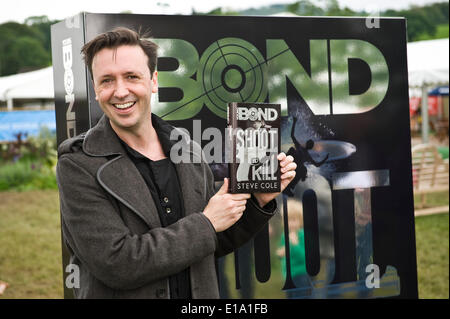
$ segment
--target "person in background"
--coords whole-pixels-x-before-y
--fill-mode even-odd
[[[289,233],[289,242],[290,258],[287,259],[290,261],[292,279],[297,288],[310,287],[310,281],[306,269],[306,267],[304,233],[303,222],[303,208],[301,202],[292,198],[288,198],[287,202]],[[279,247],[276,252],[281,259],[282,272],[285,279],[286,275],[286,264],[285,241],[285,237],[283,232],[279,241],[278,246]],[[287,290],[287,297],[292,298],[295,293],[291,291]],[[287,212],[281,211],[284,215]]]

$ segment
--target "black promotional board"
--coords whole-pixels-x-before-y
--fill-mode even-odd
[[[218,182],[227,174],[223,136],[226,125],[226,105],[230,102],[281,103],[281,150],[292,155],[298,164],[296,184],[277,199],[280,213],[248,244],[218,261],[221,296],[237,298],[374,298],[385,297],[418,298],[411,165],[406,48],[406,21],[399,18],[232,17],[216,16],[180,16],[82,13],[52,26],[52,44],[58,143],[95,125],[102,113],[96,101],[90,78],[79,53],[82,45],[100,33],[121,26],[149,32],[160,48],[158,64],[159,91],[152,102],[152,111],[175,126],[186,128],[193,139],[200,143]],[[70,299],[74,272],[63,246],[65,297]]]

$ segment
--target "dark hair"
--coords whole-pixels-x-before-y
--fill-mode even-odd
[[[92,68],[93,57],[100,51],[105,48],[117,48],[123,45],[135,45],[140,46],[148,58],[148,65],[151,77],[156,69],[157,61],[157,52],[158,46],[153,42],[147,39],[145,39],[137,32],[128,28],[122,27],[118,27],[108,32],[102,33],[84,45],[81,50],[85,63],[88,67],[92,78],[93,77]]]

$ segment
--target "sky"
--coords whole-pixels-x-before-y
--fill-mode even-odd
[[[207,12],[215,8],[220,7],[239,10],[255,7],[259,7],[274,4],[287,4],[296,2],[296,0],[130,0],[126,1],[122,0],[61,0],[57,1],[53,0],[7,0],[0,3],[0,23],[13,20],[22,24],[27,17],[34,16],[47,15],[51,20],[62,19],[72,16],[82,11],[97,13],[119,13],[125,11],[142,14],[191,14],[193,8],[199,12]],[[411,4],[420,5],[444,1],[441,0],[337,0],[341,7],[346,6],[356,11],[361,10],[371,13],[375,13],[387,9],[397,9],[408,8]],[[322,0],[311,0],[314,4],[319,5],[324,2]]]

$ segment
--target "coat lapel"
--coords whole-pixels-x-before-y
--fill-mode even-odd
[[[136,214],[142,219],[152,228],[161,226],[157,210],[147,186],[144,180],[132,161],[126,156],[126,152],[123,148],[118,137],[113,130],[107,117],[104,114],[95,127],[87,132],[83,144],[83,151],[90,156],[99,157],[106,157],[110,159],[97,170],[97,179],[100,184],[106,191]]]
[[[152,228],[161,226],[157,210],[152,197],[144,180],[131,160],[126,156],[120,155],[100,167],[97,173],[97,179],[104,189],[119,201],[139,216]]]

